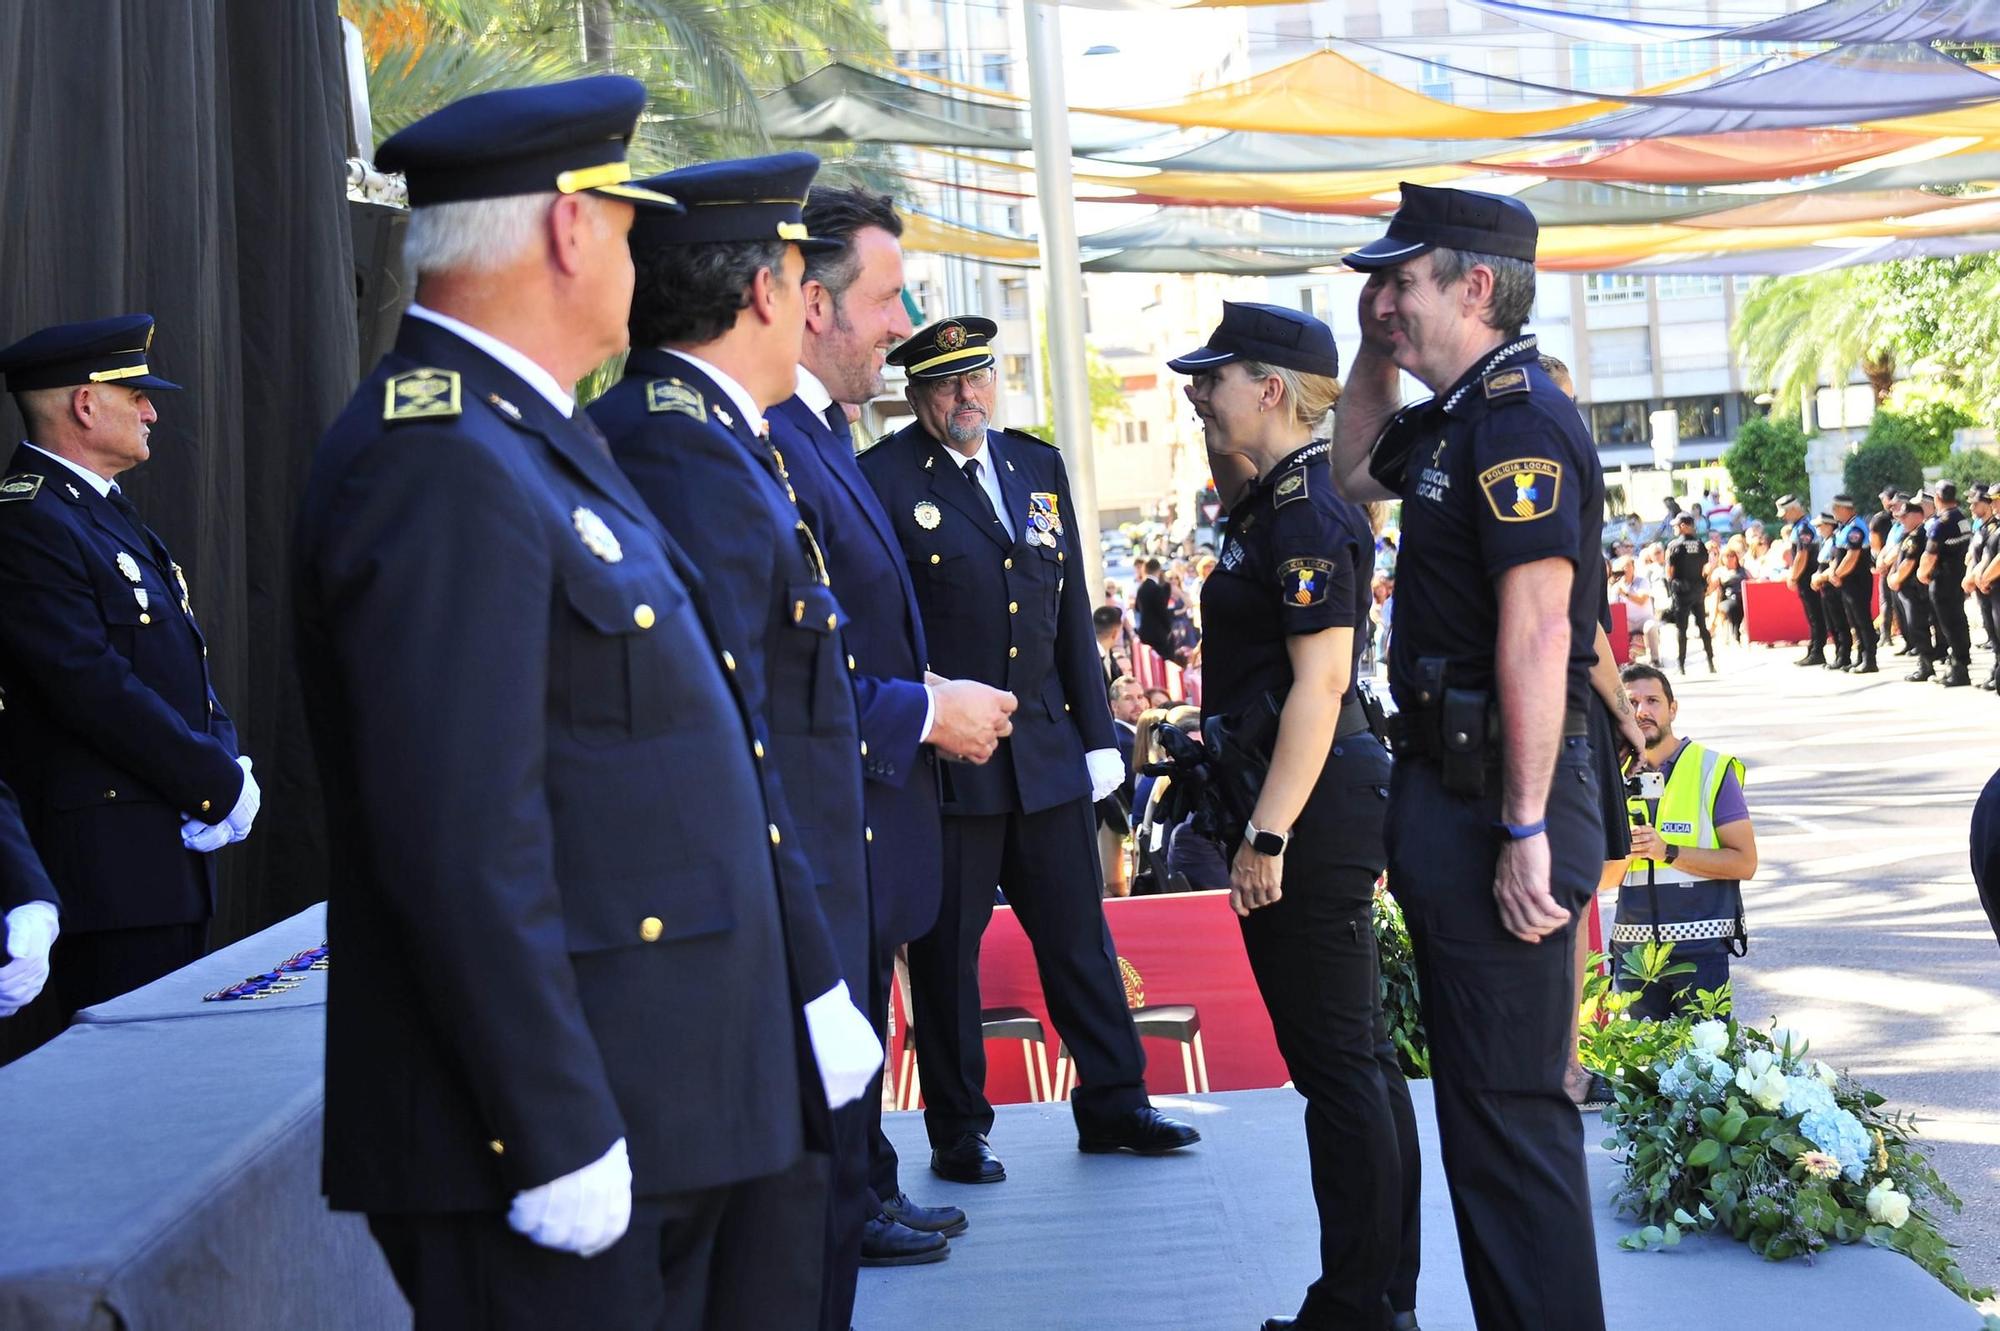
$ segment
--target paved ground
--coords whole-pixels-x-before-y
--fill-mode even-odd
[[[1973,1282],[2000,1286],[2000,949],[1979,904],[1969,871],[1967,834],[1972,803],[1996,766],[2000,697],[1980,691],[1906,682],[1909,660],[1884,657],[1882,674],[1861,677],[1790,666],[1798,650],[1755,648],[1724,650],[1716,677],[1699,666],[1681,683],[1679,732],[1743,757],[1763,867],[1746,892],[1751,951],[1733,970],[1739,1018],[1777,1019],[1811,1036],[1815,1052],[1919,1116],[1939,1169],[1965,1201],[1964,1213],[1942,1222]],[[1975,652],[1974,679],[1983,677],[1990,657]]]

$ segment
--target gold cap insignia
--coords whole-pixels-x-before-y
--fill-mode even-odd
[[[572,513],[573,524],[586,548],[594,555],[608,563],[620,562],[623,557],[622,547],[616,536],[598,515],[586,507],[579,506]]]
[[[393,421],[433,418],[452,418],[461,414],[460,375],[454,371],[423,367],[394,376],[387,381],[385,392],[384,420]]]
[[[128,552],[120,551],[115,555],[115,563],[120,573],[130,582],[137,583],[141,581],[141,571],[136,561]]]
[[[939,329],[934,339],[939,350],[948,352],[958,350],[966,344],[966,328],[955,322],[945,322]]]
[[[925,530],[935,530],[941,523],[941,512],[937,505],[927,500],[916,504],[913,511],[913,516],[918,525]]]

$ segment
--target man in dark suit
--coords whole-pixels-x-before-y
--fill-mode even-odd
[[[737,671],[787,807],[774,818],[788,845],[797,845],[837,948],[844,993],[863,1003],[874,968],[862,795],[863,753],[838,604],[822,553],[817,518],[796,497],[785,453],[774,447],[763,413],[793,390],[803,320],[801,278],[805,252],[826,246],[806,235],[798,217],[819,160],[807,152],[691,166],[640,182],[682,201],[686,214],[642,216],[630,237],[637,277],[630,321],[633,345],[622,379],[589,408],[616,460],[656,517],[693,560],[731,641],[742,643]],[[830,1331],[848,1331],[866,1206],[869,1094],[835,1112],[822,1324]]]
[[[565,387],[627,344],[633,209],[677,206],[630,183],[623,152],[645,97],[636,80],[609,76],[473,96],[417,122],[380,146],[378,164],[407,174],[413,211],[404,249],[418,288],[393,350],[365,381],[316,454],[297,538],[300,666],[335,837],[329,941],[344,961],[328,1010],[325,1187],[336,1209],[364,1211],[421,1326],[809,1326],[820,1308],[827,1105],[863,1091],[876,1066],[847,1052],[867,1022],[838,996],[839,965],[809,884],[789,872],[758,728],[741,687],[735,643],[704,599],[699,576],[616,465]]]
[[[1121,641],[1124,636],[1124,615],[1118,606],[1106,604],[1100,606],[1091,613],[1107,694],[1117,679],[1132,675],[1132,666],[1130,655]]]
[[[902,301],[901,223],[889,198],[851,189],[817,187],[810,192],[803,220],[812,237],[839,245],[807,255],[804,288],[806,331],[795,393],[770,411],[772,439],[786,457],[801,504],[815,514],[820,542],[843,609],[863,742],[864,805],[870,830],[868,869],[874,912],[874,953],[869,996],[870,1018],[885,1039],[895,948],[927,932],[936,918],[943,867],[935,754],[975,763],[989,758],[1016,704],[1011,695],[974,680],[925,682],[926,649],[920,616],[892,527],[857,466],[845,404],[866,402],[882,392],[884,354],[912,331]],[[869,1214],[863,1229],[861,1262],[874,1266],[914,1264],[947,1256],[947,1237],[964,1231],[968,1222],[959,1207],[918,1205],[900,1186],[896,1153],[880,1130],[880,1096],[870,1098]]]
[[[1178,660],[1173,640],[1173,619],[1161,561],[1155,557],[1147,557],[1140,566],[1144,575],[1134,593],[1134,609],[1137,616],[1137,637],[1165,660],[1174,661]]]
[[[147,366],[154,320],[138,313],[45,329],[0,352],[0,371],[19,404],[28,434],[0,485],[0,624],[0,773],[19,795],[26,826],[64,903],[64,929],[52,957],[54,1021],[38,1023],[50,1034],[77,1011],[154,980],[202,956],[214,901],[213,851],[248,834],[259,805],[259,789],[209,678],[205,645],[180,567],[115,481],[149,456],[148,429],[157,416],[150,394],[178,388]]]
[[[49,974],[49,951],[59,931],[59,898],[29,839],[15,795],[0,783],[0,944],[4,944],[6,960],[0,967],[0,1019],[13,1016],[41,993]]]
[[[1030,435],[989,429],[995,391],[990,319],[949,318],[921,330],[889,355],[909,376],[908,399],[918,419],[862,455],[861,469],[889,515],[913,579],[934,670],[1006,688],[1020,700],[1012,731],[987,765],[948,765],[943,775],[945,878],[938,923],[910,949],[915,1029],[934,1173],[957,1182],[999,1182],[1006,1173],[986,1142],[993,1111],[984,1093],[985,1059],[977,978],[979,945],[1000,885],[1034,947],[1051,1016],[1081,1075],[1072,1103],[1081,1150],[1159,1153],[1199,1140],[1194,1129],[1157,1114],[1146,1098],[1143,1051],[1131,1020],[1100,896],[1093,802],[1117,790],[1124,776],[1105,702],[1082,568],[1066,478],[1060,452]]]

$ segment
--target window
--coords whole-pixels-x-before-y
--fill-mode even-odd
[[[1588,344],[1592,378],[1648,374],[1652,371],[1651,330],[1645,327],[1604,330],[1592,334]]]
[[[1650,85],[1699,74],[1710,68],[1712,47],[1705,44],[1692,42],[1669,42],[1650,45],[1642,48],[1643,83]]]
[[[942,77],[946,67],[943,51],[898,50],[896,54],[897,65],[918,73]]]
[[[1442,4],[1416,9],[1411,16],[1412,34],[1418,36],[1438,36],[1447,34],[1450,30],[1448,10]]]
[[[1282,19],[1275,22],[1273,36],[1280,42],[1302,42],[1311,41],[1313,35],[1311,19]]]
[[[1723,278],[1719,275],[1676,274],[1659,276],[1656,280],[1658,297],[1662,300],[1716,296],[1723,293]]]
[[[1005,209],[1006,223],[1006,228],[1009,234],[1019,236],[1023,234],[1023,208],[1019,205],[1010,205]]]
[[[1589,42],[1580,42],[1571,47],[1572,84],[1586,91],[1629,91],[1633,88],[1636,72],[1633,48],[1627,45]]]
[[[1002,303],[1001,317],[1010,321],[1028,318],[1028,299],[1026,278],[1017,277],[1002,278],[1000,283]]]
[[[1124,444],[1141,444],[1149,442],[1149,424],[1143,421],[1127,420],[1122,422],[1120,437]]]
[[[1010,395],[1026,395],[1029,391],[1029,358],[1022,354],[1007,354],[1003,359],[1005,382],[1005,391]]]
[[[1010,59],[1006,54],[989,53],[983,56],[981,68],[981,82],[987,87],[1001,91],[1008,90]]]
[[[1678,436],[1682,439],[1706,440],[1725,438],[1724,399],[1720,395],[1689,398],[1668,399],[1663,402],[1662,408],[1676,412]]]
[[[1648,416],[1648,403],[1641,401],[1592,404],[1588,411],[1593,439],[1601,446],[1614,445],[1645,444],[1649,441]]]
[[[1309,317],[1320,317],[1316,299],[1317,293],[1314,288],[1304,287],[1299,290],[1299,309]]]
[[[1447,67],[1425,60],[1419,69],[1419,91],[1423,96],[1440,101],[1450,101],[1452,87],[1452,73]]]
[[[1345,36],[1351,40],[1366,41],[1379,39],[1382,35],[1381,19],[1379,11],[1347,15],[1345,21]]]
[[[1584,280],[1586,305],[1602,305],[1644,300],[1646,296],[1646,280],[1643,276],[1614,274],[1588,274]]]

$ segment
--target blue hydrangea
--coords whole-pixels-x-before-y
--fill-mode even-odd
[[[1831,1090],[1815,1077],[1792,1075],[1786,1078],[1787,1091],[1780,1111],[1787,1116],[1803,1115],[1815,1111],[1827,1114],[1835,1112],[1838,1108]]]
[[[1691,1049],[1660,1074],[1659,1088],[1662,1095],[1672,1100],[1686,1099],[1698,1103],[1719,1103],[1735,1071],[1726,1062],[1712,1055]]]
[[[1800,1121],[1800,1132],[1818,1148],[1834,1157],[1839,1163],[1845,1176],[1852,1182],[1859,1182],[1863,1178],[1871,1146],[1868,1132],[1851,1112],[1840,1108],[1826,1109],[1815,1108],[1806,1112]]]

